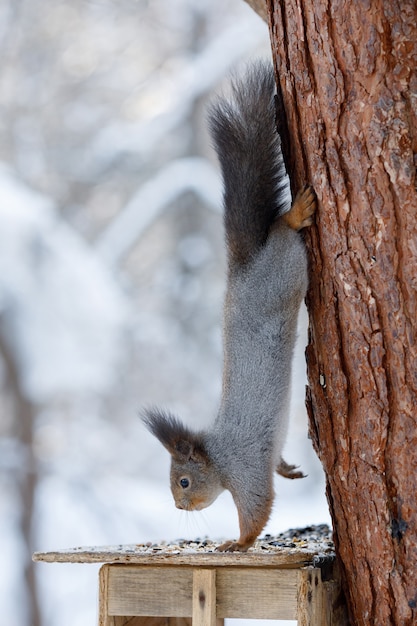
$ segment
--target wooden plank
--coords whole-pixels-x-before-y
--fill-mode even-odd
[[[143,567],[132,565],[124,566],[110,565],[108,574],[107,609],[109,615],[132,616],[192,617],[192,587],[193,583],[192,568],[171,568],[167,570],[163,568]]]
[[[297,590],[298,574],[296,570],[269,570],[246,568],[223,568],[217,570],[217,616],[221,618],[270,619],[293,620],[297,618]]]
[[[153,553],[147,553],[135,552],[134,547],[122,546],[118,549],[113,547],[93,548],[78,548],[48,552],[37,552],[33,554],[33,561],[72,563],[106,563],[135,564],[170,567],[183,566],[222,567],[233,566],[283,568],[296,568],[303,567],[311,563],[316,553],[314,550],[305,550],[277,548],[270,552],[252,550],[246,553],[208,552],[168,552],[160,551]]]
[[[298,582],[297,599],[298,610],[297,612],[298,626],[329,626],[327,612],[323,599],[324,591],[321,576],[321,570],[317,568],[306,568],[298,571]]]
[[[134,565],[122,566],[109,565],[107,588],[107,607],[108,615],[191,617],[193,613],[192,595],[193,591],[193,570],[189,568],[153,568],[148,566],[142,567]],[[296,570],[279,570],[243,568],[219,568],[216,575],[217,618],[278,619],[297,619],[297,588],[298,574]]]
[[[193,574],[193,607],[192,622],[193,626],[216,626],[216,569],[194,569]]]

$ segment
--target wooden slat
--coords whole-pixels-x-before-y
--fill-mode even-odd
[[[107,609],[109,615],[191,617],[193,613],[192,597],[193,591],[193,570],[189,568],[171,568],[167,569],[135,566],[110,566],[108,574]],[[296,604],[298,575],[296,570],[267,570],[247,568],[219,568],[216,573],[217,618],[296,619],[297,611]]]
[[[289,620],[296,619],[297,613],[297,584],[298,578],[296,570],[269,570],[242,568],[223,568],[217,570],[217,615],[221,618],[266,619],[284,619]]]
[[[192,617],[192,568],[171,568],[167,570],[162,568],[142,567],[134,566],[109,566],[108,585],[108,615],[140,616]]]
[[[298,583],[297,598],[298,610],[297,612],[298,626],[330,626],[327,619],[327,613],[323,600],[324,595],[320,569],[316,568],[307,568],[298,572]]]
[[[216,569],[194,569],[193,574],[193,609],[192,622],[193,626],[216,626]]]

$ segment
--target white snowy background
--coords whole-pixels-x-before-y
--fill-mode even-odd
[[[191,424],[202,426],[214,418],[219,400],[221,376],[221,318],[225,266],[221,211],[221,182],[205,124],[205,104],[222,86],[228,74],[253,56],[269,56],[268,28],[242,0],[53,0],[2,0],[0,11],[0,320],[0,624],[11,626],[89,626],[97,622],[97,565],[31,564],[31,552],[78,546],[129,543],[209,536],[215,538],[238,536],[237,514],[228,493],[204,512],[187,514],[174,508],[168,485],[169,455],[143,428],[137,415],[143,405],[167,405]],[[304,404],[306,313],[302,311],[294,373],[291,426],[285,459],[300,464],[309,477],[299,482],[276,478],[277,499],[267,532],[329,521],[322,471],[309,442]]]

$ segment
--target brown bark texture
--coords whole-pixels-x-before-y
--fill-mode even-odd
[[[352,625],[417,625],[417,222],[416,167],[417,139],[417,6],[414,0],[333,0],[268,0],[270,32],[278,79],[281,85],[291,140],[291,177],[294,188],[311,181],[318,195],[319,207],[315,225],[306,236],[311,265],[308,301],[310,324],[307,358],[308,376],[307,403],[312,441],[326,472],[328,500],[334,524],[335,542],[342,565]]]

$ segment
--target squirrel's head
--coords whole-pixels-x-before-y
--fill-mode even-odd
[[[151,433],[161,442],[171,455],[171,468],[170,473],[171,489],[174,499],[177,508],[187,510],[200,510],[210,505],[223,490],[218,473],[210,460],[205,446],[203,433],[194,433],[186,427],[175,417],[158,409],[145,410],[143,421]]]

